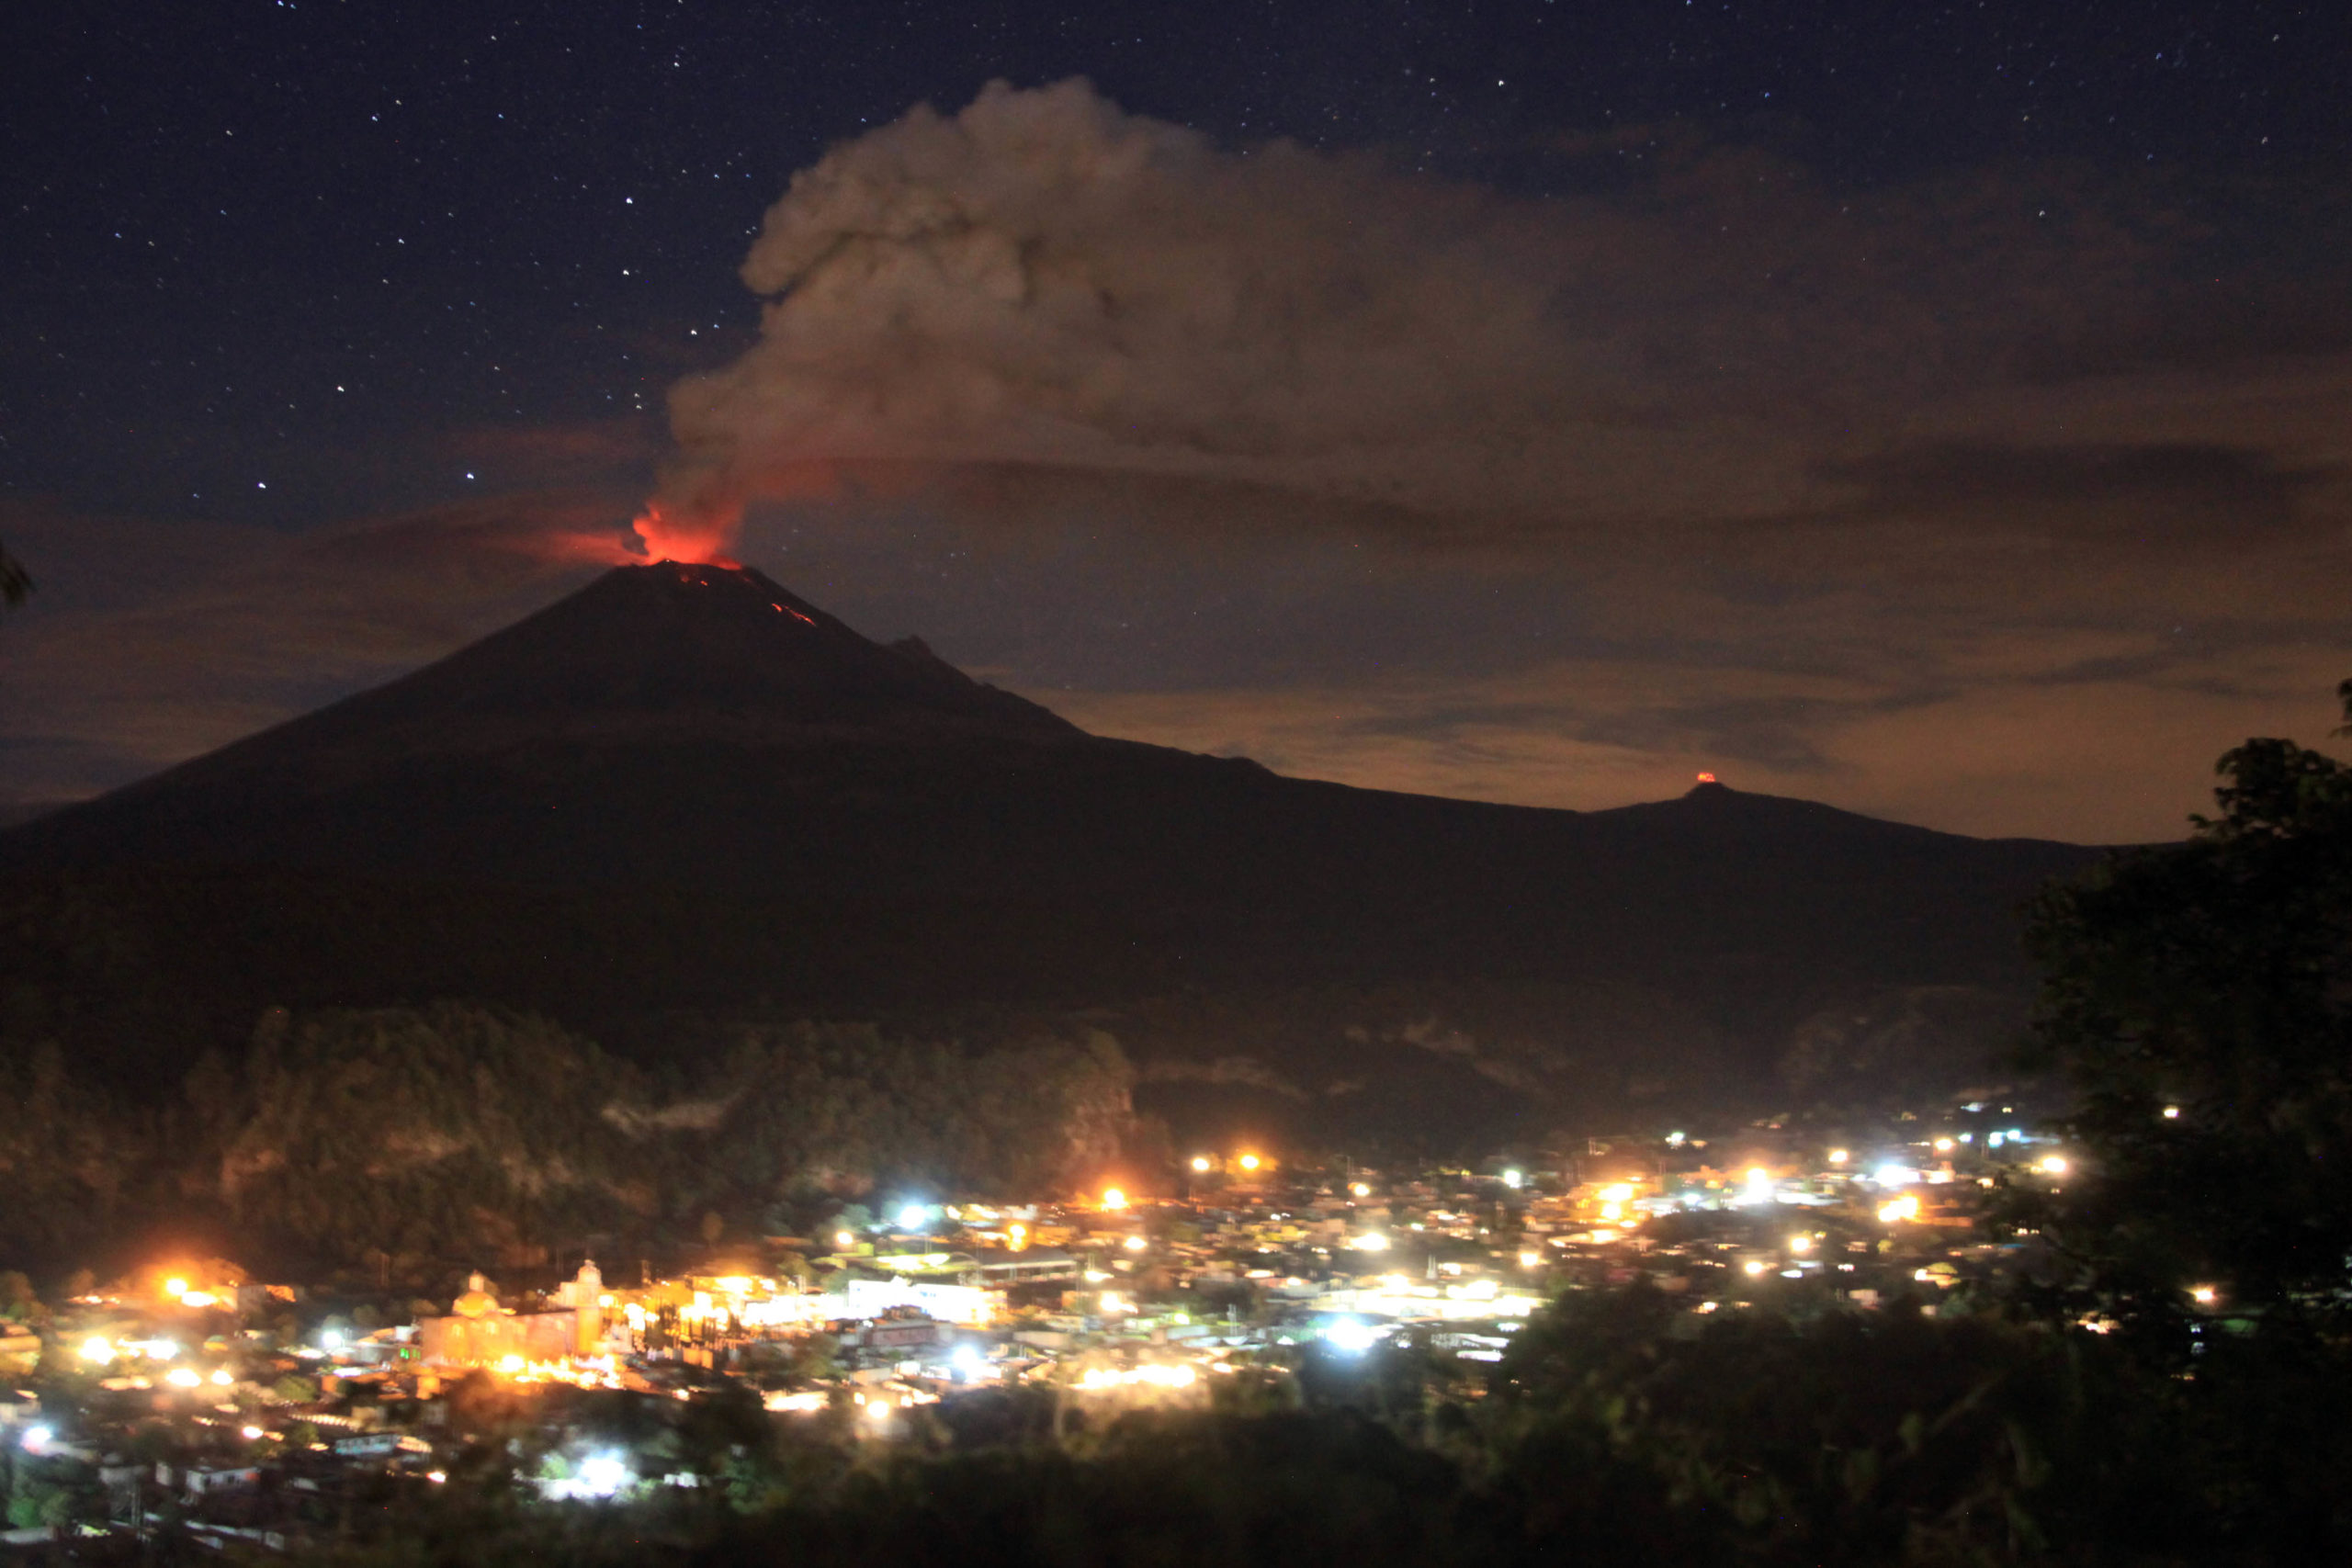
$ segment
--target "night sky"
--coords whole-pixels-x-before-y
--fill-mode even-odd
[[[85,795],[416,665],[629,558],[639,507],[742,525],[724,547],[877,637],[920,632],[946,657],[1092,728],[1370,785],[1586,807],[1676,794],[1694,773],[1962,831],[2115,840],[2177,833],[2220,750],[2251,732],[2324,739],[2352,634],[2352,11],[2328,5],[1757,4],[626,5],[211,4],[51,6],[11,17],[0,270],[0,537],[40,588],[0,629],[0,807]]]

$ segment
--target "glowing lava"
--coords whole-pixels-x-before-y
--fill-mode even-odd
[[[730,543],[740,521],[740,509],[731,505],[684,513],[650,502],[632,524],[644,544],[648,562],[670,561],[737,570],[741,564],[724,553],[724,547]]]

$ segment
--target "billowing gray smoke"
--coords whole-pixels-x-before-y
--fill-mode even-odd
[[[1640,200],[1521,201],[1284,143],[1232,152],[1185,129],[1123,112],[1080,80],[1031,92],[995,84],[953,118],[925,108],[829,152],[769,212],[741,276],[768,303],[759,343],[735,364],[675,388],[671,412],[683,456],[664,484],[663,512],[724,526],[745,498],[820,484],[841,462],[1018,464],[1270,486],[1442,515],[1724,518],[1785,509],[1803,493],[1829,441],[1846,451],[1900,382],[1914,416],[1921,384],[1965,378],[1987,322],[2044,313],[2048,279],[2067,274],[2075,297],[2109,265],[1994,202],[1928,223],[1896,202],[1858,215],[1770,159],[1683,148],[1669,181]]]

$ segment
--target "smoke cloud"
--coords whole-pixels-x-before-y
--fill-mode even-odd
[[[655,548],[718,549],[748,498],[821,491],[860,466],[986,464],[1253,487],[1386,509],[1409,527],[1501,528],[1782,514],[1852,491],[1897,408],[1916,431],[1923,404],[1981,386],[2058,314],[2090,321],[2137,269],[2141,243],[2083,193],[1977,186],[1843,203],[1781,162],[1650,133],[1562,149],[1569,165],[1645,168],[1637,193],[1538,202],[1393,171],[1370,157],[1325,155],[1286,142],[1235,152],[1180,127],[1124,112],[1080,80],[1030,92],[995,84],[952,118],[925,107],[828,153],[768,213],[741,276],[767,301],[759,342],[733,365],[677,385],[670,407],[680,455],[642,531]]]

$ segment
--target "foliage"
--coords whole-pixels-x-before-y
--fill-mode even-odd
[[[2030,946],[2044,975],[2038,1030],[2043,1053],[2072,1077],[2079,1100],[2067,1130],[2082,1151],[2081,1173],[2053,1197],[2020,1200],[2017,1213],[2076,1266],[2071,1306],[2110,1312],[2149,1342],[2185,1355],[2199,1314],[2191,1290],[2211,1286],[2219,1305],[2271,1333],[2343,1332],[2352,1236],[2352,768],[2282,739],[2254,739],[2222,759],[2219,810],[2187,842],[2121,856],[2091,878],[2048,892],[2034,908]]]
[[[233,1226],[238,1242],[413,1280],[427,1277],[435,1259],[468,1262],[642,1240],[716,1239],[890,1182],[944,1191],[1026,1194],[1064,1188],[1115,1158],[1131,1128],[1131,1068],[1110,1035],[1016,1034],[978,1043],[894,1034],[866,1023],[739,1023],[728,1052],[675,1061],[659,1077],[542,1018],[448,1000],[418,1007],[266,1012],[241,1055],[204,1052],[186,1072],[176,1106],[148,1108],[119,1096],[105,1072],[47,1042],[0,1049],[0,1174],[12,1201],[0,1208],[0,1257],[88,1256],[117,1220]]]

